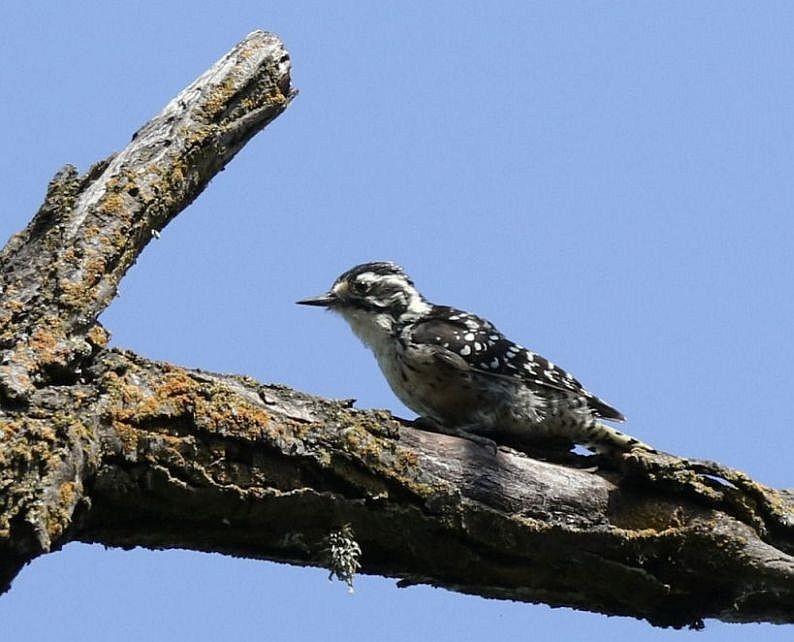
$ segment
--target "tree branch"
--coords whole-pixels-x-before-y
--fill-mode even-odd
[[[660,626],[698,626],[707,616],[730,621],[794,622],[794,496],[759,485],[739,472],[714,463],[636,451],[611,460],[566,456],[554,463],[502,448],[495,454],[463,439],[418,430],[384,412],[354,410],[349,402],[326,400],[247,378],[184,369],[106,347],[107,335],[95,320],[115,294],[118,282],[154,234],[186,207],[253,134],[284,110],[292,96],[288,57],[277,37],[256,31],[185,90],[135,136],[126,150],[79,176],[68,167],[52,181],[44,205],[25,231],[12,238],[0,257],[0,590],[6,589],[23,564],[72,540],[118,546],[179,547],[327,567],[330,536],[336,532],[352,534],[360,547],[362,571],[400,578],[400,585],[428,583],[463,592],[638,617]]]
[[[12,238],[0,254],[0,397],[3,448],[0,452],[0,551],[7,562],[0,581],[12,577],[15,566],[48,549],[64,537],[76,506],[87,499],[84,485],[102,459],[96,437],[98,419],[84,412],[96,403],[96,390],[86,383],[85,371],[109,338],[96,319],[116,294],[118,283],[153,236],[191,202],[254,134],[281,113],[295,94],[291,87],[289,55],[275,35],[254,31],[167,105],[163,111],[138,131],[124,151],[96,164],[81,177],[68,165],[50,182],[44,204],[26,229]]]
[[[0,309],[0,348],[16,347],[15,360],[0,367],[0,393],[19,401],[33,392],[35,382],[69,379],[79,362],[107,340],[95,320],[116,294],[118,283],[149,241],[204,190],[210,179],[230,161],[247,141],[285,109],[295,92],[291,89],[289,56],[280,41],[273,35],[255,31],[167,104],[162,112],[136,132],[130,144],[120,153],[96,164],[83,177],[71,166],[64,167],[50,183],[45,202],[28,227],[12,239],[0,255],[3,300]]]

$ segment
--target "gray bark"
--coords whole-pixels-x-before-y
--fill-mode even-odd
[[[717,464],[640,451],[595,461],[569,454],[550,462],[502,447],[496,454],[466,440],[419,430],[381,411],[355,410],[348,402],[323,399],[241,376],[219,375],[148,360],[131,352],[107,349],[107,334],[96,319],[113,298],[120,280],[152,237],[187,206],[248,140],[284,110],[293,96],[289,58],[278,37],[255,31],[182,92],[134,136],[127,148],[81,175],[68,166],[51,181],[44,204],[26,229],[12,238],[0,256],[0,590],[6,590],[22,565],[73,540],[125,547],[188,548],[308,565],[334,566],[328,552],[332,533],[351,532],[361,549],[361,571],[399,578],[401,584],[427,583],[467,593],[637,617],[661,626],[700,626],[703,618],[794,623],[794,498]]]

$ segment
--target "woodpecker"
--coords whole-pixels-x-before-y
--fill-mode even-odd
[[[465,437],[479,443],[493,443],[502,435],[513,441],[562,441],[569,444],[580,444],[600,453],[637,449],[654,450],[649,446],[599,420],[624,421],[623,414],[585,389],[572,375],[545,358],[509,340],[490,322],[469,312],[431,303],[421,294],[401,267],[392,262],[371,262],[356,266],[340,275],[326,294],[301,300],[298,304],[324,307],[341,315],[364,344],[371,349],[390,387],[403,404],[420,415],[421,423],[439,431]]]

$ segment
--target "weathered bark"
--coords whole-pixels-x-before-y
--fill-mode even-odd
[[[74,539],[116,546],[180,547],[306,564],[326,565],[328,536],[349,524],[362,551],[362,571],[400,578],[402,584],[429,583],[464,592],[644,618],[657,625],[697,625],[707,616],[730,621],[794,622],[794,498],[716,464],[638,452],[599,462],[599,470],[577,468],[586,460],[573,456],[553,464],[502,448],[495,454],[466,440],[420,431],[382,412],[354,410],[347,402],[326,400],[251,379],[184,369],[106,347],[107,335],[95,319],[114,296],[119,281],[152,236],[192,201],[247,140],[285,109],[292,96],[288,57],[277,37],[257,32],[252,34],[178,96],[117,155],[79,176],[69,167],[51,182],[45,203],[26,230],[13,237],[0,256],[0,590],[5,590],[23,564]]]
[[[289,56],[276,36],[257,32],[249,36],[176,97],[155,118],[135,133],[130,144],[120,153],[96,164],[80,177],[71,165],[60,171],[50,184],[44,204],[26,229],[12,238],[0,254],[0,398],[2,437],[0,480],[0,587],[12,577],[17,566],[63,541],[72,526],[74,509],[90,500],[85,484],[92,478],[103,457],[98,436],[98,390],[88,379],[87,369],[107,342],[107,335],[96,318],[114,297],[121,278],[153,236],[192,201],[248,140],[285,109],[292,96]]]

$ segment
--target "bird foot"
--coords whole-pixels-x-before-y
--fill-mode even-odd
[[[462,438],[470,441],[489,450],[492,455],[495,455],[500,446],[493,440],[481,435],[475,434],[459,427],[448,427],[429,417],[418,417],[413,423],[415,427],[420,429]]]

